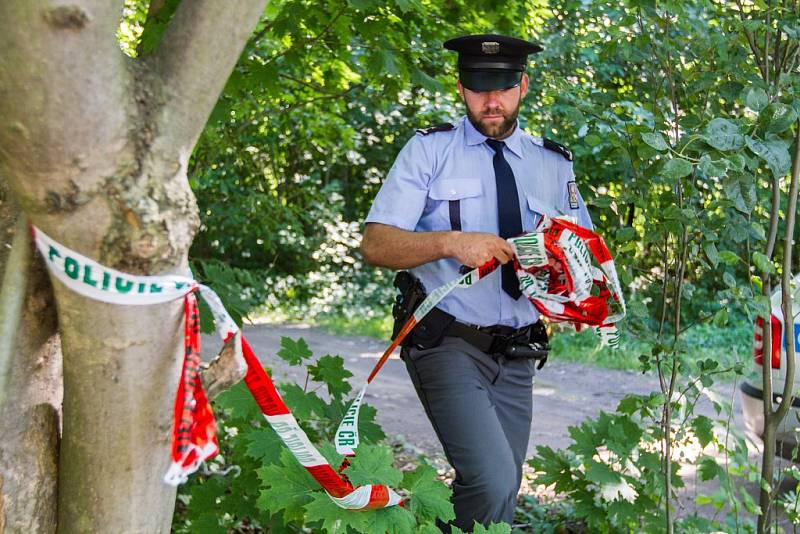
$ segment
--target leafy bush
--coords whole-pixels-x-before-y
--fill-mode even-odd
[[[402,492],[406,505],[377,510],[357,512],[340,509],[291,454],[265,420],[245,384],[241,382],[214,400],[222,452],[212,460],[209,474],[195,475],[180,491],[172,529],[179,533],[248,532],[262,530],[273,532],[325,532],[333,534],[386,532],[399,534],[419,532],[432,534],[439,531],[434,525],[437,519],[448,521],[454,517],[449,489],[437,479],[435,469],[422,460],[414,470],[402,472],[394,466],[392,449],[380,442],[386,437],[375,421],[376,409],[362,404],[359,427],[362,442],[355,457],[349,458],[343,473],[355,485],[374,483],[387,484]],[[343,459],[328,442],[350,403],[345,397],[352,389],[346,378],[353,376],[344,368],[341,356],[325,355],[313,361],[311,352],[303,339],[283,338],[279,356],[293,367],[305,367],[306,379],[303,387],[293,383],[277,384],[283,397],[309,438],[334,467],[341,466]],[[508,532],[492,527],[487,532]]]
[[[614,413],[603,413],[568,429],[573,443],[562,451],[541,445],[529,463],[537,472],[536,483],[550,486],[566,501],[566,520],[583,522],[589,532],[662,532],[664,527],[664,501],[666,490],[663,468],[663,428],[661,419],[664,396],[658,392],[647,395],[629,395],[622,400]],[[676,532],[710,532],[724,529],[739,532],[753,532],[754,524],[740,516],[744,512],[757,514],[757,506],[748,493],[735,483],[736,477],[754,482],[759,479],[759,471],[749,458],[745,440],[730,427],[730,421],[715,422],[705,415],[695,415],[692,391],[700,391],[689,386],[674,404],[675,412],[679,414],[671,423],[671,488],[684,488],[685,480],[678,474],[682,464],[695,469],[701,481],[718,479],[721,483],[712,495],[698,495],[696,501],[700,505],[709,504],[725,512],[722,523],[694,512],[676,523]],[[731,407],[709,391],[709,395],[718,413],[725,409],[729,417]],[[714,454],[727,458],[728,465],[719,465]]]

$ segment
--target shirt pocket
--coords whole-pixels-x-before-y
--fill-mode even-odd
[[[556,207],[530,194],[526,195],[527,209],[523,215],[523,228],[525,232],[530,232],[534,230],[541,220],[543,215],[554,217],[560,215]]]
[[[468,230],[469,221],[465,215],[479,212],[478,205],[483,194],[483,187],[480,179],[446,179],[438,180],[431,185],[428,195],[428,205],[433,224],[433,230],[452,230],[451,211],[454,218],[458,214],[462,230]],[[451,203],[457,203],[458,209],[451,210]]]

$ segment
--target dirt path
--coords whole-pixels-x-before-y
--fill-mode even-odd
[[[587,417],[596,416],[601,410],[612,411],[624,396],[631,393],[645,394],[658,389],[657,377],[633,372],[606,369],[574,363],[551,361],[537,374],[534,384],[533,421],[528,451],[531,456],[538,445],[548,445],[555,448],[565,448],[570,442],[568,427],[579,423]],[[281,337],[304,338],[316,357],[329,354],[343,356],[345,367],[353,373],[351,384],[356,388],[361,385],[388,344],[374,338],[359,336],[333,336],[320,329],[301,325],[259,325],[245,327],[246,336],[263,362],[272,368],[276,381],[294,380],[301,383],[305,376],[300,376],[299,371],[284,364],[275,354],[279,350]],[[441,455],[441,448],[419,402],[402,361],[394,353],[366,395],[366,400],[378,409],[377,419],[389,436],[402,436],[404,440],[430,455]],[[215,339],[206,336],[204,353],[210,353],[220,345]],[[698,407],[700,411],[710,416],[716,416],[707,403]],[[717,391],[730,397],[732,385]]]

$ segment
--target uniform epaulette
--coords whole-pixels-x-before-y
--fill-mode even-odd
[[[425,136],[436,132],[447,131],[454,129],[455,127],[454,125],[448,122],[437,124],[437,125],[422,129],[417,129],[416,132],[421,134]]]
[[[570,150],[564,146],[556,142],[546,138],[543,138],[543,147],[547,149],[558,153],[562,156],[569,161],[573,161],[573,156]]]

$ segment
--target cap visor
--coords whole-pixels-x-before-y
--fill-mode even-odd
[[[459,76],[462,85],[472,91],[480,92],[487,91],[504,90],[519,85],[522,77],[522,71],[497,70],[483,70],[479,71],[473,70],[461,70]]]

